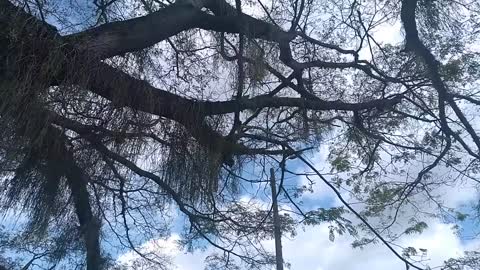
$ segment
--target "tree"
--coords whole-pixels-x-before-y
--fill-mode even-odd
[[[114,267],[107,250],[102,250],[102,240],[111,239],[141,255],[145,261],[165,265],[162,256],[146,254],[137,248],[140,241],[169,234],[171,206],[185,217],[186,229],[182,239],[184,246],[211,245],[221,252],[208,258],[209,266],[235,269],[240,262],[255,270],[275,263],[274,257],[262,247],[262,240],[273,237],[271,208],[251,205],[239,199],[247,184],[269,187],[269,167],[275,167],[280,175],[277,198],[295,211],[280,216],[282,231],[294,233],[297,226],[331,223],[331,237],[348,232],[359,239],[352,244],[358,247],[379,241],[410,268],[425,269],[415,258],[416,249],[395,247],[395,241],[401,234],[421,232],[429,225],[422,219],[428,214],[459,222],[469,218],[478,221],[478,211],[448,208],[434,191],[458,184],[478,186],[480,140],[476,123],[480,98],[475,89],[479,81],[477,42],[480,34],[479,5],[476,1],[429,0],[318,2],[301,0],[276,2],[207,0],[169,2],[160,0],[69,2],[49,0],[0,0],[0,97],[2,206],[5,213],[15,211],[29,220],[5,245],[11,248],[36,246],[33,254],[38,266],[48,268],[75,264],[90,270]],[[339,208],[303,209],[298,200],[309,187],[288,187],[285,174],[317,179],[329,187],[344,205]],[[385,43],[378,39],[378,28],[401,22],[404,43],[398,44]],[[306,157],[330,142],[328,157],[333,177],[329,177]],[[448,260],[445,267],[462,267],[474,262],[479,253],[471,252],[464,258]],[[424,215],[407,216],[405,209],[416,208]],[[242,171],[247,167],[257,173],[251,180]],[[301,164],[306,171],[292,171],[290,164]],[[363,202],[363,209],[356,208],[351,202]],[[425,208],[425,201],[433,202],[435,207]]]

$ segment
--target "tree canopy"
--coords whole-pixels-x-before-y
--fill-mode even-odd
[[[276,194],[281,210],[279,225],[283,233],[293,235],[301,227],[330,223],[329,239],[345,234],[354,236],[353,248],[381,244],[410,269],[426,269],[437,266],[421,260],[422,250],[396,243],[402,235],[423,232],[434,217],[460,228],[462,223],[479,224],[480,202],[454,207],[444,202],[442,195],[460,187],[476,190],[480,182],[479,87],[480,77],[480,2],[465,0],[367,0],[363,1],[259,0],[97,0],[89,1],[23,0],[0,0],[0,201],[5,227],[0,237],[3,254],[0,267],[26,269],[123,269],[115,260],[115,248],[133,250],[142,260],[141,264],[160,269],[170,268],[167,256],[138,249],[142,242],[171,235],[177,215],[182,218],[180,243],[188,250],[210,246],[218,251],[207,258],[206,265],[212,269],[271,269],[276,257],[261,243],[273,237],[274,229],[270,191],[270,168],[276,177]],[[319,183],[336,195],[339,205],[302,205],[302,197]],[[479,269],[480,253],[472,250],[456,258],[446,258],[442,269]],[[327,151],[322,162],[312,162],[320,151]],[[22,221],[14,230],[10,228],[14,216]],[[14,251],[30,256],[26,259],[8,255]],[[475,225],[471,237],[478,237]]]

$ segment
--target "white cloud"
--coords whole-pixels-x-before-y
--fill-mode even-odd
[[[315,227],[309,227],[299,233],[296,238],[291,240],[283,238],[284,259],[292,265],[291,270],[304,269],[321,270],[332,269],[361,270],[365,269],[376,270],[405,270],[405,264],[393,255],[385,246],[380,244],[370,245],[362,249],[351,249],[352,238],[348,236],[337,237],[334,242],[328,240],[328,224]],[[451,225],[438,222],[432,222],[427,230],[423,234],[417,235],[408,235],[399,239],[399,244],[405,247],[426,248],[427,252],[423,262],[431,266],[439,266],[448,258],[461,256],[465,250],[477,250],[480,246],[480,241],[474,242],[462,243],[456,234],[450,229]],[[163,246],[162,250],[169,250],[174,251],[169,255],[174,255],[173,261],[177,270],[199,270],[204,268],[203,260],[213,249],[202,252],[198,251],[192,254],[181,252],[178,248],[172,248],[172,243],[179,239],[177,234],[165,241],[152,241]],[[130,252],[126,255],[122,255],[119,260],[125,262],[135,256]],[[265,241],[266,248],[273,249],[273,241]],[[145,246],[152,247],[151,241]]]
[[[330,242],[328,238],[328,225],[323,225],[318,227],[311,227],[302,232],[293,240],[284,240],[284,256],[288,262],[292,263],[292,269],[335,269],[358,270],[362,269],[381,270],[385,269],[394,270],[405,270],[405,264],[397,258],[388,250],[386,246],[379,244],[367,246],[363,249],[352,249],[351,244],[352,238],[348,236],[341,236],[336,238],[334,242]],[[408,235],[400,239],[399,243],[405,247],[411,246],[417,248],[424,248],[428,249],[424,262],[432,266],[436,266],[440,265],[449,258],[461,256],[463,252],[469,248],[478,248],[479,243],[462,243],[457,236],[450,229],[450,225],[437,222],[432,222],[430,226],[423,234],[417,235]]]
[[[146,242],[137,249],[139,252],[143,254],[150,259],[160,262],[167,267],[171,264],[171,261],[179,255],[180,251],[179,246],[177,243],[180,238],[178,234],[173,234],[166,239],[157,239],[151,240]],[[155,267],[155,264],[151,264],[146,260],[141,257],[138,253],[133,250],[120,255],[117,259],[117,263],[130,269],[144,269],[145,266]]]
[[[210,249],[206,251],[197,251],[193,253],[182,253],[175,257],[174,262],[178,270],[203,270],[204,268],[204,261],[205,259],[209,254],[212,250]]]

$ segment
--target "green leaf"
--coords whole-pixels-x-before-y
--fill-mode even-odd
[[[418,222],[413,226],[406,229],[404,233],[406,234],[421,233],[427,228],[428,228],[428,225],[424,222]]]
[[[340,172],[348,171],[351,167],[351,164],[347,157],[344,157],[340,156],[336,158],[331,162],[332,167],[337,171]]]

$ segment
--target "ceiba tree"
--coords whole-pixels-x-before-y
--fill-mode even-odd
[[[475,122],[479,97],[476,91],[479,75],[475,45],[479,34],[478,3],[465,1],[429,0],[321,2],[299,0],[268,3],[215,0],[171,2],[154,0],[73,2],[0,0],[0,96],[2,203],[3,211],[15,210],[28,217],[27,225],[6,243],[15,248],[35,250],[33,258],[26,267],[39,260],[47,267],[59,267],[72,256],[89,270],[113,267],[106,251],[101,248],[102,239],[112,238],[142,255],[148,261],[163,262],[137,250],[138,233],[152,236],[165,235],[172,204],[186,219],[184,240],[189,243],[199,240],[223,252],[210,258],[209,264],[228,268],[239,261],[256,268],[272,265],[275,260],[261,247],[261,241],[272,236],[271,211],[246,205],[238,197],[244,185],[268,186],[269,168],[276,167],[280,182],[277,192],[294,211],[281,217],[282,230],[293,232],[298,224],[332,223],[332,234],[347,232],[359,238],[354,244],[359,247],[379,240],[410,268],[424,269],[414,259],[415,250],[398,248],[392,244],[402,233],[421,232],[427,225],[420,216],[409,217],[403,210],[418,207],[433,215],[448,215],[455,221],[465,220],[468,215],[445,205],[435,196],[435,190],[460,183],[478,184],[480,140]],[[298,204],[298,198],[309,186],[288,188],[286,174],[318,179],[332,189],[345,206],[307,211]],[[325,144],[330,144],[328,157],[333,177],[328,177],[304,156]],[[396,23],[402,24],[402,32],[393,26],[382,31],[399,31],[401,44],[384,43],[378,39],[377,28]],[[446,261],[451,266],[475,266],[477,253],[469,253],[467,257]],[[362,210],[352,206],[342,190],[349,190],[351,198],[365,206]],[[405,225],[403,215],[416,222],[398,233],[398,228]],[[258,173],[251,180],[241,172],[247,167]],[[304,171],[292,171],[288,163],[303,163]],[[432,177],[437,171],[450,171],[448,176]],[[435,202],[434,208],[422,208],[424,201]],[[358,227],[350,219],[360,221]]]

